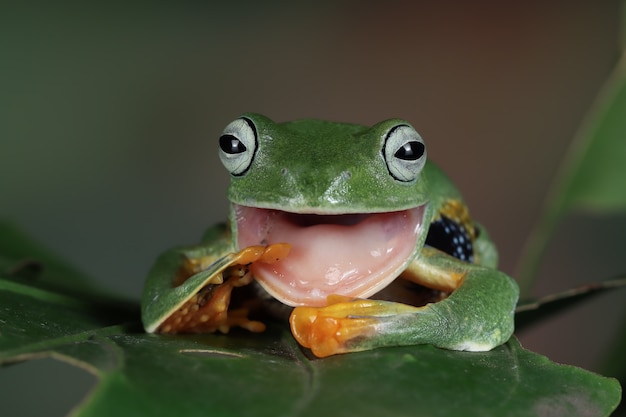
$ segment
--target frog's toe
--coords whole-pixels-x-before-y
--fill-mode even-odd
[[[226,319],[223,323],[224,328],[219,330],[223,333],[227,333],[230,328],[235,327],[240,327],[248,330],[248,331],[256,333],[265,331],[266,327],[265,324],[259,321],[251,320],[248,318],[249,310],[245,308],[241,308],[239,309],[229,310],[228,315]]]
[[[290,317],[290,322],[292,333],[299,344],[310,349],[318,357],[324,357],[336,354],[360,350],[351,341],[374,333],[377,319],[369,317],[361,317],[357,318],[332,316],[325,308],[303,307],[296,307]]]
[[[300,307],[293,310],[290,319],[290,324],[292,333],[299,344],[312,350],[315,355],[319,357],[323,357],[331,355],[338,352],[339,344],[335,338],[339,325],[337,319],[321,315],[318,308]]]
[[[329,305],[344,303],[357,301],[360,299],[337,294],[332,294],[328,296],[327,296],[326,300],[327,306],[331,306]]]

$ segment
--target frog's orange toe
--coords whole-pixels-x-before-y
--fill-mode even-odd
[[[357,298],[336,294],[332,294],[327,296],[326,301],[327,305],[331,305],[335,304],[352,302],[358,300]]]
[[[287,257],[291,249],[291,245],[287,243],[276,243],[266,247],[263,253],[260,257],[258,261],[267,264],[272,264],[280,261]]]
[[[314,323],[317,317],[318,308],[310,307],[297,307],[292,312],[289,319],[291,330],[294,337],[300,345],[309,348],[311,345],[311,334]]]
[[[356,346],[349,345],[349,341],[363,335],[369,334],[375,325],[376,319],[370,318],[357,318],[330,316],[325,308],[303,307],[296,307],[290,317],[290,323],[292,334],[299,344],[310,349],[316,357],[325,357],[336,354],[359,350]]]
[[[337,336],[340,325],[336,318],[322,316],[319,308],[307,307],[299,307],[294,309],[290,317],[290,324],[293,336],[300,345],[311,349],[314,354],[319,357],[325,357],[341,352],[340,344],[336,337]]]

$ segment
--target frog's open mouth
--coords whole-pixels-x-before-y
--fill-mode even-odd
[[[290,254],[283,260],[274,264],[253,264],[251,268],[260,285],[276,299],[290,306],[324,306],[328,295],[337,294],[353,297],[369,297],[390,284],[405,268],[414,251],[422,229],[424,206],[401,211],[380,213],[323,215],[293,213],[277,210],[234,205],[238,234],[237,240],[240,248],[255,245],[265,245],[284,242],[291,244]]]

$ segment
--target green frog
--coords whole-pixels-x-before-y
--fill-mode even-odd
[[[230,175],[228,195],[231,205],[229,225],[221,224],[209,229],[200,245],[170,250],[160,256],[148,276],[142,299],[142,319],[146,332],[174,333],[227,331],[236,326],[255,332],[264,331],[264,322],[250,318],[251,307],[278,302],[288,308],[290,329],[296,341],[319,357],[386,346],[428,344],[447,349],[466,351],[487,351],[509,340],[514,328],[514,313],[519,291],[514,280],[497,269],[497,252],[485,229],[471,219],[459,191],[436,165],[427,159],[425,141],[406,120],[390,119],[371,126],[306,119],[278,124],[264,116],[252,113],[243,115],[226,126],[218,142],[219,158]],[[246,294],[238,305],[231,303],[237,293]]]

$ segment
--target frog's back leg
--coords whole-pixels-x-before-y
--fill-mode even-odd
[[[474,227],[476,231],[476,236],[473,243],[474,251],[474,262],[480,265],[490,268],[497,268],[498,264],[498,253],[494,243],[489,237],[485,228],[478,223],[474,223]]]

